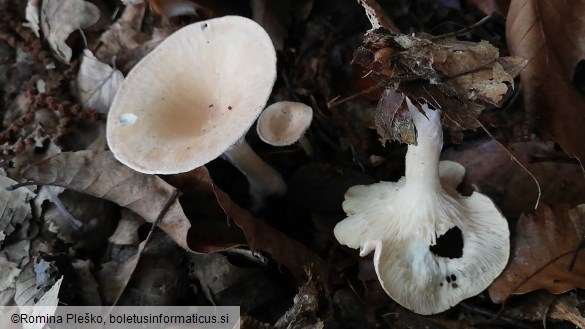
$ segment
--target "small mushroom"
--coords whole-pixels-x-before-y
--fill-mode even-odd
[[[299,102],[281,101],[268,106],[260,115],[257,122],[257,132],[261,140],[273,146],[288,146],[298,141],[308,154],[310,154],[311,146],[304,136],[305,132],[311,124],[313,112],[311,107]]]
[[[112,152],[119,161],[137,171],[150,174],[171,174],[189,171],[205,164],[223,154],[248,178],[253,200],[257,209],[267,195],[284,193],[286,185],[280,174],[256,155],[243,138],[263,109],[270,94],[276,77],[276,54],[270,38],[261,26],[249,19],[237,16],[226,16],[189,25],[173,33],[131,70],[113,101],[107,120],[107,141]]]
[[[417,131],[417,145],[408,145],[405,176],[397,182],[382,182],[366,186],[353,186],[347,192],[342,206],[348,217],[336,225],[334,233],[339,242],[352,248],[361,248],[360,256],[364,256],[374,250],[374,266],[381,285],[389,296],[408,309],[421,314],[434,314],[448,309],[464,299],[476,295],[485,289],[503,271],[509,256],[509,230],[506,220],[491,200],[485,195],[475,192],[467,197],[462,196],[455,190],[464,177],[465,169],[460,164],[449,161],[438,162],[443,142],[443,136],[439,110],[431,110],[426,103],[419,109],[407,98],[407,104]]]

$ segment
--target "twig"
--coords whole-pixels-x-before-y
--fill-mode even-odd
[[[394,23],[388,16],[381,7],[375,0],[358,0],[358,3],[365,9],[367,17],[372,25],[372,29],[377,29],[381,27],[391,32],[396,33],[400,33],[399,29],[398,29]]]
[[[348,96],[344,98],[340,99],[337,97],[330,101],[326,106],[330,109],[337,106],[349,101],[350,101],[368,93],[372,92],[382,87],[384,83],[380,82],[375,85],[358,93]]]
[[[511,159],[519,165],[534,181],[537,187],[538,191],[538,196],[535,205],[534,209],[537,209],[541,198],[542,192],[541,187],[538,181],[534,175],[511,153],[507,148],[494,137],[478,119],[474,119],[486,133],[495,141],[500,145],[511,158]]]
[[[493,321],[498,319],[504,322],[512,325],[517,328],[531,328],[533,327],[524,323],[513,318],[501,315],[500,312],[495,314],[491,311],[486,309],[470,305],[464,302],[461,302],[460,305],[464,308],[474,313],[480,314],[485,316],[489,316],[491,319],[487,321]]]
[[[479,21],[469,26],[457,31],[446,33],[441,35],[435,36],[430,37],[429,40],[434,41],[439,39],[443,39],[458,36],[468,32],[480,26],[485,23],[495,15],[493,13],[487,16],[486,16]]]

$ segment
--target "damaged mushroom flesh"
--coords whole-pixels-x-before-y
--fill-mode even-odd
[[[107,122],[107,141],[112,152],[120,162],[139,172],[153,174],[171,174],[189,171],[205,164],[223,154],[249,179],[253,202],[259,207],[267,195],[284,193],[286,186],[280,174],[254,153],[243,138],[263,109],[271,93],[276,76],[276,54],[270,38],[261,26],[249,19],[237,16],[226,16],[188,25],[175,32],[144,58],[131,70],[111,106]]]
[[[455,190],[464,177],[465,169],[458,163],[439,160],[443,139],[440,111],[430,109],[426,103],[417,108],[407,97],[407,104],[417,131],[417,145],[408,145],[405,176],[397,182],[383,182],[366,186],[354,186],[347,191],[343,207],[348,217],[336,225],[334,233],[339,242],[352,248],[361,248],[360,255],[364,256],[374,250],[374,265],[380,283],[389,296],[405,307],[419,314],[434,314],[447,310],[466,298],[479,294],[503,271],[509,256],[509,231],[507,222],[493,202],[485,195],[475,192],[469,196],[462,196]]]

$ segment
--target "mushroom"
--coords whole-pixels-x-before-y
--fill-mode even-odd
[[[475,192],[465,198],[455,190],[464,177],[465,169],[460,164],[449,161],[439,162],[443,139],[439,110],[431,110],[426,103],[419,109],[406,97],[407,104],[417,131],[417,145],[408,145],[405,176],[397,182],[382,182],[371,185],[352,186],[346,193],[343,208],[348,217],[337,224],[334,233],[339,242],[352,248],[361,248],[360,257],[374,251],[374,265],[380,283],[389,296],[405,307],[419,314],[434,314],[448,309],[464,299],[480,293],[503,271],[509,256],[509,230],[506,220],[491,200],[485,195]]]
[[[257,122],[257,133],[262,141],[273,146],[288,146],[298,141],[301,145],[307,154],[311,153],[311,146],[304,136],[305,132],[311,124],[313,112],[311,107],[302,103],[286,101],[283,101],[274,103],[266,108],[260,115]]]
[[[267,195],[284,193],[286,185],[280,174],[258,156],[244,140],[245,135],[263,109],[271,93],[276,76],[276,54],[270,38],[261,26],[249,19],[237,16],[227,16],[188,25],[173,33],[131,70],[113,101],[107,120],[107,139],[110,149],[119,161],[137,171],[150,174],[171,174],[189,171],[205,164],[223,154],[248,178],[253,201],[258,208]]]

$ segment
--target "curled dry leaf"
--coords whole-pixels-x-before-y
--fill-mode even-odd
[[[199,195],[208,195],[205,200],[209,200],[219,207],[223,215],[219,232],[230,232],[232,226],[226,218],[232,219],[243,232],[248,246],[254,251],[262,251],[271,255],[276,261],[289,269],[294,275],[304,276],[306,268],[312,268],[316,278],[320,280],[325,279],[326,267],[321,258],[304,245],[256,218],[250,212],[236,204],[229,195],[217,187],[214,183],[205,167],[200,167],[190,172],[169,176],[169,182],[180,189],[186,196],[196,186]],[[238,245],[236,240],[231,247]]]
[[[81,151],[61,153],[28,168],[23,171],[23,176],[40,184],[55,185],[63,187],[88,194],[114,202],[133,211],[143,217],[148,222],[153,223],[169,201],[171,204],[159,223],[159,227],[164,231],[178,244],[189,251],[186,241],[187,232],[190,227],[189,221],[185,216],[177,199],[171,200],[176,190],[157,176],[141,174],[130,169],[117,161],[110,152]]]
[[[72,50],[65,42],[71,33],[76,30],[89,27],[98,21],[100,14],[98,7],[91,3],[83,0],[44,0],[42,3],[41,16],[40,18],[42,31],[49,44],[59,59],[67,63],[71,60],[72,54]]]
[[[101,113],[107,113],[115,95],[124,80],[123,74],[119,71],[100,61],[94,56],[92,52],[86,49],[84,50],[82,59],[77,78],[78,90],[81,103],[85,108],[91,108],[96,110]]]
[[[581,1],[557,3],[545,0],[512,0],[507,17],[506,31],[507,41],[512,54],[528,59],[528,63],[520,75],[526,111],[527,123],[531,129],[536,129],[546,138],[550,138],[559,144],[567,154],[578,157],[581,162],[585,161],[585,128],[585,96],[571,83],[578,63],[585,58],[585,19],[585,2]]]
[[[562,293],[575,288],[585,288],[585,253],[579,253],[572,269],[570,269],[572,259],[585,234],[585,205],[580,205],[572,209],[566,205],[561,205],[550,207],[542,203],[534,214],[524,214],[518,221],[515,235],[513,240],[515,243],[510,262],[504,271],[489,288],[490,297],[494,302],[501,303],[514,294],[522,294],[539,289],[545,289],[553,293]]]

